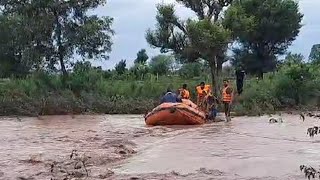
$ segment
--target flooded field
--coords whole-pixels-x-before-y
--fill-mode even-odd
[[[298,168],[302,164],[317,166],[320,165],[320,136],[310,137],[306,134],[307,128],[320,124],[319,120],[307,117],[304,123],[297,115],[282,115],[283,123],[270,124],[267,117],[238,117],[227,123],[223,122],[191,127],[146,127],[142,116],[105,115],[107,116],[53,116],[34,118],[0,118],[0,179],[6,180],[17,179],[41,180],[48,179],[133,179],[235,179],[281,179],[300,180],[305,178]]]

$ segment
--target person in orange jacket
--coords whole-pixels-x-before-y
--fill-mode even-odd
[[[199,108],[204,110],[206,109],[205,106],[205,102],[204,104],[207,95],[210,93],[211,93],[211,86],[209,85],[207,85],[203,82],[201,82],[199,86],[196,87],[197,97],[197,104]]]
[[[190,99],[190,93],[188,89],[187,91],[187,84],[183,84],[182,88],[179,89],[179,93],[182,99]]]
[[[222,92],[222,101],[224,105],[224,109],[226,117],[226,120],[229,121],[231,120],[230,114],[231,110],[231,105],[233,102],[233,89],[230,85],[229,81],[228,80],[224,80],[223,83],[223,87],[224,85]]]

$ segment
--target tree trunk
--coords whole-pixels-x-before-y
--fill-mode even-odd
[[[59,61],[61,66],[61,70],[63,75],[64,80],[68,75],[68,73],[67,73],[64,61],[64,48],[62,44],[62,27],[59,21],[59,16],[55,11],[55,15],[56,27],[57,25],[56,30],[57,41],[58,49],[58,53]]]
[[[214,57],[214,60],[209,62],[211,75],[212,84],[213,88],[212,86],[213,89],[212,89],[214,93],[215,97],[217,95],[219,91],[218,88],[217,75],[216,77],[217,72],[216,61],[216,57]]]
[[[221,75],[222,73],[222,63],[223,65],[222,59],[217,59],[217,73]]]
[[[258,72],[258,76],[259,80],[263,80],[263,70],[261,68]]]
[[[218,59],[217,57],[217,69],[216,74],[217,84],[216,84],[218,91],[215,95],[218,97],[221,97],[220,93],[222,78],[222,66],[223,62],[222,59]]]
[[[263,79],[263,74],[264,68],[266,64],[265,61],[266,61],[266,57],[263,52],[263,50],[259,50],[257,56],[258,58],[261,62],[261,67],[259,67],[257,74],[258,75],[258,79],[261,80]]]

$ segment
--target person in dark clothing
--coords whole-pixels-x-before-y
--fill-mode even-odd
[[[217,110],[216,105],[218,102],[216,97],[215,97],[210,93],[207,98],[206,100],[207,110],[208,116],[208,120],[213,120],[211,121],[215,120],[215,119],[217,115]]]
[[[161,99],[161,104],[164,103],[173,103],[182,102],[181,98],[179,98],[177,94],[173,92],[169,89],[168,89],[166,93]]]
[[[236,79],[237,91],[239,95],[243,92],[243,84],[245,73],[245,72],[241,67],[237,69],[236,72]]]

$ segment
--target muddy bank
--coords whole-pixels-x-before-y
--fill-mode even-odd
[[[1,97],[0,93],[0,116],[24,116],[33,117],[47,115],[82,115],[113,114],[143,114],[155,107],[159,102],[159,100],[150,99],[142,98],[134,98],[112,97],[108,98],[97,94],[84,94],[80,97],[76,96],[71,92],[65,93],[50,93],[45,95],[41,94],[37,96],[32,98],[25,95],[17,94],[13,92],[7,96]]]

